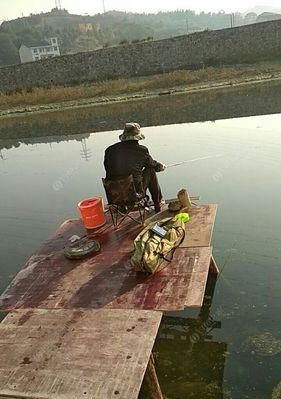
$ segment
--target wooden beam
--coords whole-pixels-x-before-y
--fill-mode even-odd
[[[163,399],[163,397],[160,385],[158,380],[157,375],[155,368],[155,363],[154,359],[153,354],[151,354],[147,367],[146,372],[144,378],[144,382],[148,391],[150,399]]]
[[[214,259],[213,255],[211,256],[210,265],[210,269],[209,269],[211,274],[218,275],[219,273],[219,269]]]
[[[191,196],[189,197],[191,201],[198,201],[200,200],[200,196]],[[178,200],[178,198],[175,198],[171,199],[167,199],[166,198],[165,203],[168,204],[170,203]]]

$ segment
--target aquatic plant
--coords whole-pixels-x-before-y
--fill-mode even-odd
[[[274,389],[272,393],[271,399],[281,399],[281,381]]]
[[[266,333],[259,335],[252,336],[248,337],[246,341],[244,342],[242,346],[242,350],[252,352],[252,354],[256,354],[262,356],[273,356],[278,354],[281,353],[281,341],[280,339],[276,339],[270,332],[266,332]]]

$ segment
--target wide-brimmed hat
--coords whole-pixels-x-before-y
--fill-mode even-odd
[[[137,141],[145,139],[145,136],[141,133],[140,129],[140,125],[138,123],[134,123],[130,122],[132,123],[126,123],[124,129],[123,133],[119,136],[119,139],[122,141],[136,140]]]

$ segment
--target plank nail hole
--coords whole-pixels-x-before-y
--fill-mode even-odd
[[[131,359],[132,356],[128,355],[127,358],[127,359]]]
[[[88,394],[86,393],[88,392],[84,392],[84,395]]]
[[[24,357],[22,363],[20,364],[28,365],[26,364],[30,364],[33,362],[28,358],[30,357]]]
[[[114,394],[117,395],[119,394],[119,391],[115,391]]]

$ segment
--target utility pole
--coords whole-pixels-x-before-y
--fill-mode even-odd
[[[61,10],[61,0],[55,0],[55,7],[59,10]]]
[[[235,25],[235,14],[233,13],[231,14],[230,15],[230,25],[232,29]]]
[[[80,154],[82,159],[84,159],[87,163],[90,160],[91,156],[91,150],[87,148],[87,143],[85,139],[82,139],[81,142],[82,146],[82,150],[80,150]]]
[[[186,18],[186,32],[188,35],[189,31],[189,24],[187,16]]]
[[[103,13],[107,12],[106,11],[105,4],[105,0],[102,0],[103,4]]]

